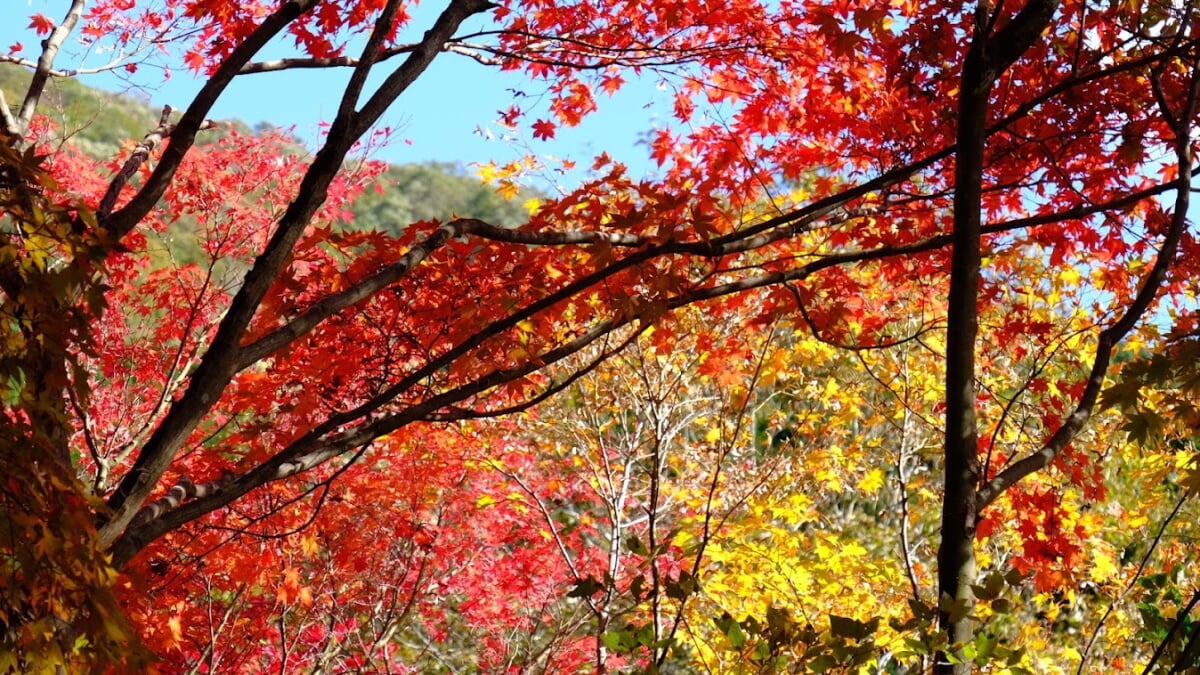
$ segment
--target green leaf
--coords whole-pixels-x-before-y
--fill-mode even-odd
[[[629,587],[629,592],[636,601],[641,601],[647,592],[644,587],[645,583],[645,579],[644,575],[639,575],[633,579]]]
[[[1025,575],[1015,568],[1007,571],[1004,576],[1005,580],[1009,585],[1011,587],[1016,588],[1022,585],[1025,580]]]
[[[828,655],[820,655],[806,664],[809,669],[817,673],[822,673],[832,668],[838,664]]]
[[[911,638],[903,638],[903,642],[916,654],[925,655],[929,655],[932,651],[928,645],[921,641]]]
[[[768,607],[766,615],[768,632],[773,639],[786,640],[792,631],[794,621],[790,614],[786,608],[780,608],[773,605]]]
[[[908,603],[910,610],[915,618],[922,620],[931,621],[936,617],[936,610],[913,598],[909,598]]]
[[[865,623],[852,618],[839,616],[831,614],[829,617],[831,633],[835,636],[859,640],[865,639],[874,634],[881,620],[877,618]]]
[[[649,648],[655,642],[653,625],[648,623],[640,629],[638,631],[636,637],[638,644]]]
[[[1151,445],[1157,441],[1168,424],[1167,420],[1153,411],[1145,410],[1127,413],[1127,422],[1122,428],[1129,436],[1130,440],[1142,446]]]
[[[939,610],[948,614],[950,621],[955,622],[959,621],[966,617],[969,613],[969,605],[965,598],[956,600],[951,598],[948,594],[943,594],[939,601]]]
[[[725,634],[731,645],[736,649],[741,649],[745,644],[748,638],[746,634],[742,629],[740,624],[736,621],[732,621],[729,626]]]
[[[988,662],[992,657],[999,642],[998,638],[981,633],[975,637],[975,659],[976,663],[982,665]]]
[[[586,598],[590,597],[604,588],[602,584],[596,580],[594,576],[591,575],[578,581],[566,595],[569,598]]]
[[[1100,398],[1100,409],[1107,409],[1115,407],[1123,410],[1136,408],[1140,398],[1141,382],[1134,379],[1121,379],[1123,380],[1114,384],[1105,389]]]
[[[683,600],[695,593],[697,589],[697,585],[695,577],[686,571],[681,571],[677,580],[668,580],[665,584],[665,591],[667,596],[672,599],[679,600]]]
[[[614,631],[607,631],[601,634],[600,639],[606,648],[614,652],[622,652],[622,633]]]
[[[993,572],[985,578],[983,585],[971,585],[977,598],[981,600],[991,600],[997,598],[1004,589],[1005,585],[1005,578],[998,572]]]
[[[636,535],[632,535],[626,539],[626,548],[633,554],[643,557],[649,557],[649,551],[643,542]]]

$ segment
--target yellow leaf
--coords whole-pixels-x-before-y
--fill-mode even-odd
[[[826,380],[824,395],[827,400],[832,399],[839,392],[840,388],[837,382],[837,380],[832,377]]]
[[[493,182],[497,176],[497,170],[494,162],[488,162],[490,163],[476,165],[478,175],[481,181],[486,184]]]
[[[1101,544],[1093,549],[1092,554],[1092,568],[1089,572],[1090,578],[1094,581],[1102,583],[1112,578],[1117,574],[1118,568],[1114,557],[1108,549],[1107,545]]]
[[[857,484],[858,489],[866,493],[875,494],[884,484],[885,480],[883,471],[879,468],[874,468],[861,478]]]
[[[320,549],[319,543],[314,535],[308,535],[303,537],[301,541],[302,549],[307,556],[314,556]]]
[[[739,385],[734,385],[730,394],[730,405],[733,410],[740,410],[744,408],[748,399],[750,393],[745,386]]]

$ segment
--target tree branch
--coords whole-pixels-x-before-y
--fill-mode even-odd
[[[34,114],[42,96],[57,54],[63,43],[73,30],[81,15],[85,5],[85,0],[72,0],[71,6],[61,23],[56,26],[42,43],[42,52],[39,58],[17,118],[17,132],[22,139],[28,130]]]
[[[121,190],[127,185],[128,181],[153,152],[174,129],[176,125],[169,120],[173,109],[168,104],[162,110],[158,126],[144,137],[131,153],[122,167],[111,180],[105,194],[99,203],[96,214],[98,219],[103,220],[111,214]],[[198,129],[208,129],[216,125],[210,120],[205,120]]]
[[[269,243],[246,275],[185,393],[171,408],[108,501],[114,516],[99,529],[102,543],[114,543],[173,460],[175,452],[216,401],[242,362],[240,342],[271,284],[285,264],[301,234],[327,196],[327,190],[350,148],[382,113],[391,99],[384,101],[380,95],[386,91],[398,96],[429,64],[439,51],[433,46],[443,44],[466,17],[489,6],[484,0],[453,0],[425,36],[426,48],[415,51],[369,101],[370,112],[354,112],[352,90],[365,82],[365,72],[352,80],[325,142],[302,179],[295,199],[290,203]],[[245,43],[234,50],[240,56],[227,60],[184,115],[158,168],[132,202],[112,217],[119,232],[121,214],[137,214],[141,208],[133,203],[149,194],[161,194],[174,171],[170,169],[157,189],[147,192],[175,147],[176,139],[189,115],[208,106],[200,104],[215,81],[224,81],[208,94],[215,97],[255,51]],[[292,2],[271,16],[253,33],[248,43],[277,32],[312,4]],[[377,41],[368,43],[367,51],[377,49]],[[194,137],[194,129],[187,134],[188,145]],[[368,52],[363,63],[371,63]],[[175,167],[183,155],[177,154]]]
[[[413,247],[398,260],[343,291],[326,297],[309,307],[300,315],[283,326],[244,346],[237,368],[244,369],[312,330],[322,321],[342,310],[368,298],[377,292],[397,282],[435,251],[441,248],[450,240],[462,236],[475,235],[487,240],[543,246],[581,244],[605,242],[615,246],[635,247],[644,244],[646,240],[635,235],[578,231],[574,232],[528,232],[497,227],[476,219],[458,219],[441,226],[427,238]]]
[[[445,225],[396,263],[352,288],[318,302],[299,318],[237,351],[236,369],[243,369],[308,332],[322,320],[393,283],[452,237],[470,235],[522,244],[568,245],[603,241],[614,245],[637,247],[643,240],[632,235],[588,232],[525,232],[495,227],[474,219],[456,221]],[[497,334],[549,307],[570,297],[620,271],[663,255],[688,253],[700,256],[717,256],[746,248],[741,242],[730,242],[729,250],[715,249],[707,242],[670,242],[634,253],[605,269],[584,277],[505,319],[494,323],[360,407],[337,415],[322,426],[327,431],[361,418],[390,401],[426,377],[477,347],[489,336]],[[799,280],[828,267],[935,250],[949,244],[950,235],[942,235],[908,245],[828,255],[791,271],[759,275],[700,290],[672,302],[672,308],[786,281]],[[1106,202],[1055,213],[987,225],[982,228],[985,233],[1005,232],[1070,219],[1080,218],[1103,211],[1124,208],[1173,188],[1173,183],[1150,187]]]
[[[1005,71],[1039,39],[1061,4],[1061,0],[1030,0],[1012,20],[987,40],[987,67],[997,76]]]
[[[438,18],[433,27],[426,32],[422,40],[413,50],[403,64],[390,74],[360,109],[356,125],[352,130],[356,137],[366,132],[382,115],[394,100],[409,87],[450,40],[460,24],[471,16],[498,7],[489,0],[451,0],[449,5]]]
[[[350,429],[340,430],[327,424],[321,425],[246,473],[234,478],[224,487],[205,497],[189,501],[136,529],[130,527],[111,547],[114,567],[120,568],[148,543],[183,524],[226,505],[257,487],[303,473],[339,455],[352,450],[425,417],[435,411],[509,381],[522,377],[579,351],[616,329],[633,321],[633,317],[601,321],[589,331],[546,353],[539,359],[531,359],[520,366],[495,371],[474,381],[438,395],[418,404]]]
[[[125,206],[100,223],[116,241],[122,238],[138,224],[162,197],[187,153],[194,143],[195,135],[205,124],[209,111],[244,64],[293,21],[306,12],[315,4],[314,0],[289,0],[269,16],[241,43],[235,48],[206,82],[170,133],[170,142],[151,175],[143,186]]]
[[[1083,393],[1075,409],[1042,448],[1009,466],[981,488],[979,494],[981,507],[993,501],[1007,489],[1025,477],[1046,467],[1081,431],[1094,410],[1114,351],[1119,342],[1134,328],[1154,300],[1173,262],[1186,227],[1193,170],[1190,131],[1190,125],[1200,98],[1200,69],[1194,62],[1190,91],[1183,113],[1174,127],[1178,176],[1171,185],[1176,189],[1173,212],[1165,238],[1154,265],[1146,276],[1134,300],[1121,318],[1111,326],[1101,331],[1097,340],[1097,352]],[[1165,116],[1171,112],[1163,100],[1160,105]]]
[[[604,270],[597,271],[486,327],[359,407],[338,413],[266,462],[204,498],[193,500],[125,533],[113,547],[114,561],[126,561],[156,537],[237,499],[258,486],[293,476],[413,422],[439,417],[436,412],[450,408],[447,419],[460,417],[462,411],[453,405],[482,392],[531,373],[571,355],[621,327],[639,319],[635,316],[612,318],[598,323],[586,332],[516,368],[500,370],[392,414],[350,429],[344,428],[365,419],[426,378],[471,352],[487,339],[633,265],[667,253],[715,254],[706,242],[671,242],[636,252]],[[742,292],[802,279],[828,267],[934,250],[949,245],[949,234],[908,245],[829,255],[790,270],[760,274],[694,290],[666,301],[667,310]],[[406,271],[451,237],[469,234],[525,244],[542,243],[563,245],[616,238],[619,245],[636,245],[629,235],[584,232],[536,233],[506,230],[475,220],[461,220],[445,225],[419,246],[429,249],[396,266]],[[1101,204],[1083,206],[1062,212],[987,225],[982,228],[985,233],[997,233],[1086,216],[1106,210],[1124,208],[1172,188],[1174,184],[1154,186]],[[248,353],[263,353],[269,340],[275,349],[299,336],[299,325],[290,324],[245,347],[238,361],[241,368],[251,364]],[[340,299],[313,312],[330,315],[334,304],[348,303],[349,297],[340,294],[321,300]]]
[[[3,124],[3,130],[7,136],[15,141],[20,139],[21,135],[19,123],[13,115],[12,111],[5,97],[3,91],[0,91],[0,120]]]

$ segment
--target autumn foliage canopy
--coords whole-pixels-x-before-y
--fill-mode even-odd
[[[28,19],[41,44],[12,43],[0,66],[23,77],[0,97],[0,443],[5,469],[0,496],[0,671],[244,672],[1185,672],[1200,665],[1196,537],[1198,233],[1188,220],[1200,86],[1200,9],[1191,2],[1098,0],[998,2],[675,0],[446,0],[436,8],[398,0],[63,0]],[[520,73],[528,85],[503,110],[480,110],[480,122],[505,129],[511,143],[473,165],[483,182],[528,206],[527,223],[508,228],[477,212],[363,228],[350,208],[386,169],[370,153],[392,136],[381,124],[391,105],[473,107],[472,94],[447,83],[436,102],[407,93],[435,59],[466,59],[476,66]],[[202,84],[194,99],[103,157],[75,142],[82,125],[104,125],[105,109],[69,113],[52,95],[57,82],[114,70],[132,83],[182,76]],[[208,118],[231,82],[300,68],[343,71],[341,91],[298,93],[295,103],[332,112],[311,148],[283,131],[249,132]],[[556,139],[634,83],[654,85],[642,156],[580,156]]]

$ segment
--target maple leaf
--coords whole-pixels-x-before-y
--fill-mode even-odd
[[[177,615],[168,618],[168,628],[170,632],[170,636],[173,644],[176,644],[182,641],[183,635],[183,630],[181,617]]]
[[[48,35],[55,27],[55,22],[43,14],[38,13],[31,16],[28,27],[32,29],[39,35]]]
[[[510,128],[515,127],[522,113],[521,109],[514,105],[502,111],[496,111],[500,116],[500,123]]]
[[[605,93],[611,96],[616,94],[617,92],[626,81],[618,74],[606,74],[601,82],[601,87]]]
[[[548,140],[554,138],[556,126],[554,123],[543,119],[539,119],[532,124],[533,132],[533,137],[536,139]]]
[[[187,68],[194,72],[201,72],[207,67],[207,58],[200,50],[189,50],[184,55],[184,63]]]

